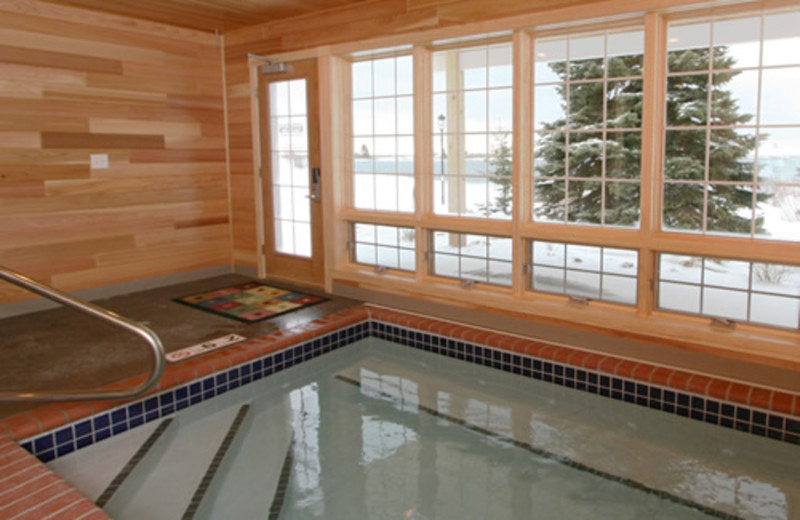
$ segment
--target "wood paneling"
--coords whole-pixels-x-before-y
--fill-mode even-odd
[[[42,132],[40,140],[41,148],[66,148],[101,149],[120,148],[124,149],[143,148],[152,148],[159,149],[164,148],[165,139],[163,135],[110,134],[96,133],[61,132]]]
[[[134,17],[208,31],[222,31],[280,19],[300,16],[326,9],[362,2],[362,0],[211,0],[200,2],[196,0],[140,0],[133,2],[126,0],[51,0],[57,3]]]
[[[29,0],[0,0],[0,263],[66,290],[84,289],[230,262],[230,241],[220,40],[216,35]],[[30,295],[0,283],[0,304],[24,298]],[[91,169],[89,154],[108,154],[109,169]]]
[[[583,0],[538,0],[531,2],[520,0],[496,0],[488,8],[486,0],[373,0],[299,18],[282,20],[225,32],[226,84],[228,96],[228,141],[231,154],[231,186],[234,262],[253,265],[252,259],[257,257],[255,189],[253,175],[253,168],[251,96],[253,92],[248,65],[248,53],[269,55],[361,40],[409,33],[431,29],[444,28],[514,15],[535,13],[542,10],[598,2]]]

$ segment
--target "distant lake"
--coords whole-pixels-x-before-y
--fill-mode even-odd
[[[774,182],[800,182],[800,156],[785,156],[777,157],[769,156],[759,158],[760,176]],[[354,159],[354,173],[403,174],[413,175],[414,171],[414,163],[413,158],[401,158],[397,160],[383,157],[375,158],[363,158],[359,157]],[[466,158],[464,175],[487,175],[489,171],[489,158]],[[434,175],[440,174],[442,167],[447,171],[447,159],[441,162],[437,160],[434,164]]]

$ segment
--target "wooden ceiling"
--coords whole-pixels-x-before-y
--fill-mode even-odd
[[[54,3],[153,21],[189,28],[212,32],[221,32],[313,13],[325,10],[364,2],[370,0],[135,0],[48,0]]]

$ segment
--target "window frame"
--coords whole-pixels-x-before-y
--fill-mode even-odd
[[[350,264],[345,254],[337,254],[329,267],[329,288],[335,283],[364,283],[365,287],[411,297],[527,316],[566,324],[627,330],[629,334],[660,338],[695,349],[774,362],[775,345],[795,345],[792,355],[800,362],[798,331],[740,322],[736,331],[722,337],[710,325],[708,316],[681,314],[656,307],[657,260],[660,253],[721,257],[752,262],[800,265],[800,243],[729,236],[709,236],[663,230],[660,217],[662,208],[666,80],[666,27],[670,21],[712,15],[711,8],[689,6],[673,11],[667,5],[636,13],[617,12],[623,20],[604,22],[585,21],[579,8],[535,17],[516,17],[495,23],[466,25],[453,30],[436,29],[331,47],[329,51],[333,69],[347,66],[354,49],[376,48],[387,42],[413,44],[414,68],[416,178],[415,183],[416,211],[408,215],[389,215],[381,212],[357,210],[348,203],[347,175],[343,180],[343,192],[335,196],[334,226],[353,221],[415,227],[417,242],[417,271],[411,275],[374,284],[375,274],[368,269]],[[533,40],[536,36],[629,25],[645,27],[645,48],[643,85],[641,202],[639,229],[538,222],[532,220],[532,74]],[[514,78],[513,165],[514,210],[511,221],[491,222],[487,219],[434,214],[432,210],[432,141],[437,131],[432,125],[432,52],[437,49],[436,38],[487,31],[487,27],[513,31]],[[568,296],[537,293],[528,289],[525,265],[529,260],[526,244],[530,239],[638,250],[637,305],[633,307],[596,300],[581,306],[570,305]],[[511,237],[513,248],[513,269],[511,289],[478,284],[468,290],[459,287],[458,281],[432,275],[429,263],[431,233],[436,230]],[[714,13],[749,13],[795,7],[768,0],[768,5],[753,3],[715,7]],[[341,233],[333,235],[331,247],[338,251],[342,248]],[[479,36],[463,38],[463,44],[474,43]],[[346,86],[342,91],[346,100],[349,95]],[[459,40],[446,45],[462,45]]]
[[[768,296],[795,300],[800,309],[800,293],[793,295],[781,292],[761,290],[757,288],[754,278],[754,273],[757,265],[771,265],[777,267],[795,267],[800,271],[800,265],[775,264],[752,260],[723,258],[718,256],[701,256],[682,254],[675,254],[666,250],[658,253],[657,277],[655,281],[656,310],[666,312],[681,314],[688,316],[701,316],[711,320],[714,325],[734,328],[739,325],[748,325],[768,327],[790,331],[800,330],[800,317],[797,318],[798,325],[796,329],[779,325],[770,325],[763,321],[753,320],[754,308],[753,297]],[[747,264],[747,282],[746,287],[727,286],[717,283],[706,281],[706,265],[710,262],[735,262]],[[706,311],[706,299],[708,291],[721,291],[743,295],[746,300],[744,311],[747,317],[739,319],[733,317]],[[697,288],[699,312],[684,311],[676,308],[668,308],[661,305],[662,284],[670,284],[674,286]],[[666,278],[662,277],[662,265],[661,260],[663,256],[687,257],[701,262],[699,269],[700,281],[692,281]]]
[[[393,99],[396,103],[398,98],[410,96],[412,103],[412,133],[411,137],[415,152],[417,131],[416,120],[416,102],[417,96],[414,79],[417,74],[413,52],[413,48],[408,49],[402,48],[387,51],[362,53],[358,56],[354,56],[350,61],[350,65],[347,97],[348,101],[350,117],[348,119],[348,136],[350,147],[347,153],[349,185],[348,194],[348,205],[354,209],[361,211],[369,211],[413,215],[416,210],[416,201],[412,201],[412,210],[402,210],[398,200],[397,209],[363,208],[356,208],[355,201],[355,192],[356,176],[354,144],[355,139],[364,136],[356,136],[352,119],[356,98],[353,97],[352,78],[352,68],[357,63],[373,62],[380,60],[410,57],[412,61],[412,90],[409,95],[399,94],[395,90],[394,94],[378,96],[371,88],[371,95],[356,99],[362,101],[371,100],[373,107],[372,119],[374,124],[374,104],[376,99],[382,100]],[[412,158],[412,172],[410,176],[415,186],[417,181],[418,163]],[[400,181],[400,177],[409,175],[393,172],[389,175],[395,177],[396,186]],[[397,139],[408,135],[404,134],[394,133],[385,135]],[[380,136],[373,127],[371,134],[363,134],[370,136],[374,142],[376,136]],[[365,172],[373,175],[373,184],[378,173],[374,169],[370,172]],[[400,154],[396,149],[395,158],[399,160]],[[374,70],[369,78],[374,81]],[[395,77],[395,88],[397,85],[397,77]],[[395,105],[395,116],[397,116],[397,109]],[[395,121],[395,129],[397,129],[397,121]],[[373,185],[373,191],[378,189]],[[376,155],[373,148],[372,155]],[[397,69],[395,61],[395,74]]]
[[[761,109],[762,92],[764,87],[763,72],[800,67],[800,60],[791,65],[764,65],[763,60],[763,43],[769,39],[764,30],[764,17],[785,12],[798,12],[797,6],[788,6],[779,4],[775,7],[764,6],[760,8],[743,6],[711,11],[707,10],[693,10],[664,17],[664,38],[668,38],[669,25],[679,26],[705,23],[709,24],[709,35],[708,50],[714,50],[713,31],[715,23],[755,17],[760,18],[759,39],[759,56],[757,64],[728,68],[718,68],[710,60],[706,68],[682,73],[669,70],[668,63],[664,63],[664,97],[662,104],[666,112],[667,95],[666,86],[671,77],[707,75],[710,85],[716,73],[739,72],[753,72],[757,73],[756,104],[752,121],[736,125],[723,125],[712,122],[713,93],[709,87],[705,111],[706,121],[702,124],[686,126],[670,125],[665,113],[663,124],[663,140],[669,131],[699,131],[705,134],[704,176],[700,179],[666,179],[667,150],[664,149],[661,157],[662,173],[660,180],[659,209],[657,216],[660,222],[659,227],[663,232],[688,235],[698,235],[714,239],[725,238],[758,244],[776,244],[797,245],[800,241],[783,238],[773,238],[757,233],[756,226],[758,204],[757,195],[761,188],[770,186],[770,182],[760,180],[757,169],[753,171],[753,178],[749,181],[716,180],[711,178],[710,151],[711,133],[722,130],[752,130],[756,141],[754,151],[756,160],[754,167],[758,167],[759,148],[758,137],[768,134],[770,129],[794,128],[800,130],[800,121],[790,124],[763,123]],[[709,230],[707,212],[710,187],[715,184],[726,186],[746,185],[752,188],[752,220],[749,232],[736,234],[732,232]],[[665,229],[663,201],[665,194],[665,188],[667,184],[678,185],[701,185],[703,190],[702,221],[700,229]],[[800,193],[800,175],[795,182],[780,181],[773,184],[792,187]],[[663,55],[666,61],[669,44],[664,43]]]
[[[641,196],[642,191],[643,167],[647,159],[644,148],[644,111],[639,128],[609,126],[607,110],[609,84],[616,81],[633,80],[642,81],[642,100],[648,99],[645,93],[645,21],[643,17],[609,27],[591,26],[571,28],[565,31],[532,32],[534,61],[532,68],[531,85],[533,89],[533,107],[531,119],[533,134],[530,143],[534,156],[532,204],[536,205],[535,188],[536,182],[550,179],[564,182],[566,192],[571,182],[596,182],[600,184],[602,199],[600,203],[600,211],[601,223],[570,222],[568,210],[569,202],[565,200],[563,221],[537,219],[534,211],[530,219],[536,224],[561,224],[574,227],[594,227],[628,229],[634,231],[638,230],[641,224],[642,202],[639,206],[639,215],[634,225],[623,225],[606,222],[606,200],[607,188],[612,185],[634,184],[639,186],[640,201],[645,198]],[[596,128],[576,128],[571,125],[569,110],[564,114],[565,126],[559,129],[542,129],[536,123],[535,99],[537,87],[561,86],[568,89],[576,85],[590,85],[601,84],[603,96],[602,107],[602,123]],[[603,37],[603,75],[595,78],[574,79],[569,76],[562,81],[537,81],[535,70],[536,48],[537,40],[552,41],[565,40],[565,47],[569,53],[569,41],[594,37]],[[574,176],[565,171],[560,175],[546,176],[537,175],[535,168],[535,160],[537,135],[564,135],[566,144],[570,142],[570,137],[582,134],[597,133],[602,135],[601,174],[595,177],[583,176]],[[609,76],[608,71],[608,47],[609,37],[630,32],[642,32],[642,74],[638,76]],[[640,136],[640,145],[639,176],[631,178],[608,176],[607,150],[611,135],[621,134],[638,132]],[[568,171],[570,150],[568,145],[565,151],[564,164]],[[566,59],[564,63],[572,64],[573,59]]]

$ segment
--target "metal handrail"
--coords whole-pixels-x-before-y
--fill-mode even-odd
[[[140,396],[152,389],[159,381],[164,371],[166,364],[164,347],[159,337],[147,327],[100,307],[43,284],[10,269],[0,266],[0,278],[6,281],[42,296],[126,330],[139,336],[147,342],[152,350],[154,361],[149,375],[143,383],[133,389],[115,390],[79,391],[68,390],[49,392],[0,392],[0,402],[33,401],[68,401],[128,399]]]

